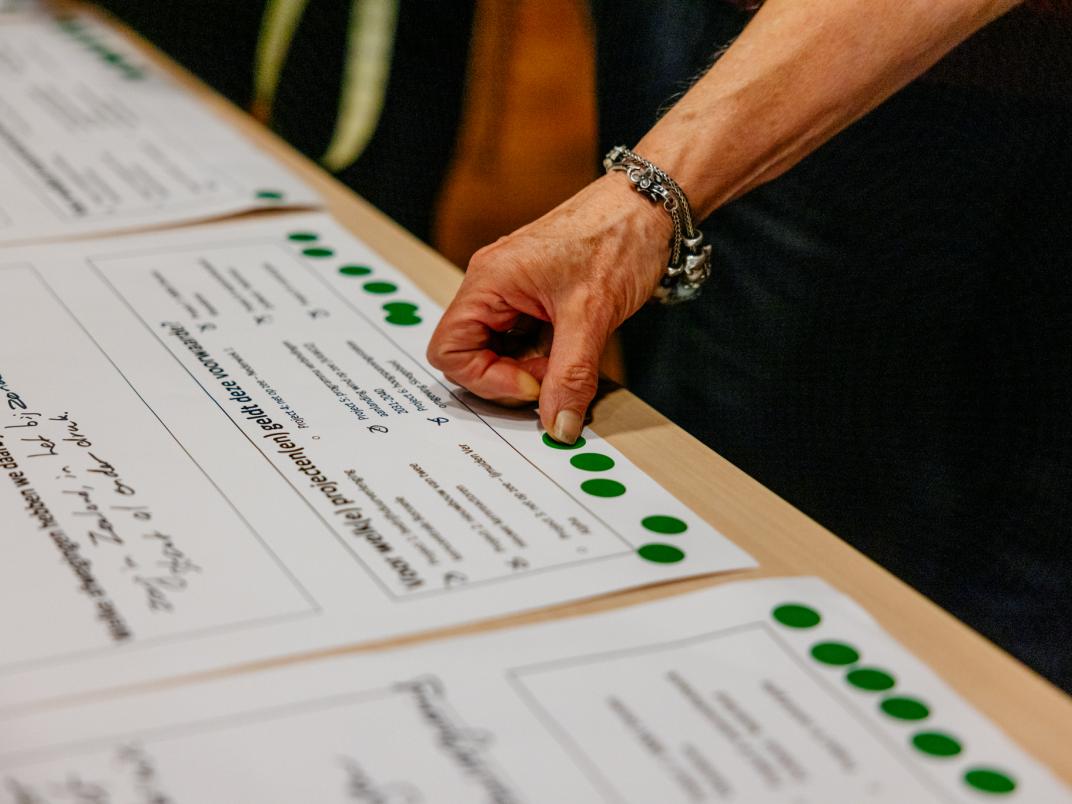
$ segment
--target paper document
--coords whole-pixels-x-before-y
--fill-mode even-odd
[[[118,239],[7,250],[0,257],[0,522],[4,522],[0,585],[11,604],[0,610],[0,709],[44,698],[308,649],[418,631],[687,576],[754,566],[754,561],[591,432],[571,450],[543,437],[534,413],[497,410],[444,385],[423,360],[439,311],[411,282],[322,214],[274,217]]]
[[[807,804],[1027,802],[1045,804],[1070,801],[1070,792],[898,645],[852,602],[815,578],[743,582],[615,612],[386,653],[334,659],[51,712],[5,723],[0,742],[0,800],[14,802],[110,801],[230,802],[570,802]]]
[[[185,91],[165,77],[122,37],[87,16],[63,18],[15,15],[0,17],[0,216],[0,243],[28,242],[188,222],[266,207],[320,205],[315,193],[205,109]]]
[[[0,0],[0,22],[14,18],[16,14],[42,13],[39,0]]]

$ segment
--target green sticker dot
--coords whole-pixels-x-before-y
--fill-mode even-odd
[[[552,438],[548,433],[544,433],[542,437],[543,443],[547,446],[555,449],[568,450],[582,448],[586,445],[586,440],[583,436],[578,438],[573,444],[567,444],[561,443]]]
[[[256,198],[264,200],[282,200],[284,197],[284,193],[276,190],[261,190],[255,193]]]
[[[372,269],[370,267],[362,265],[345,265],[338,268],[339,273],[346,276],[364,276],[372,273]]]
[[[411,326],[421,323],[422,319],[418,316],[408,313],[394,313],[387,316],[385,320],[388,323],[400,326]]]
[[[881,710],[891,717],[902,720],[922,720],[929,716],[931,710],[922,702],[913,698],[901,697],[890,697],[883,700],[880,705]]]
[[[938,757],[949,757],[957,755],[963,750],[959,741],[949,735],[938,732],[920,732],[913,736],[911,742],[916,749],[926,754]]]
[[[586,471],[598,472],[610,470],[615,466],[614,460],[608,456],[597,453],[583,453],[574,456],[570,459],[570,463],[576,468]]]
[[[641,546],[636,552],[643,558],[654,563],[662,563],[666,564],[679,562],[685,558],[685,553],[680,549],[671,545],[656,543],[651,543]]]
[[[289,233],[288,235],[288,239],[295,242],[311,242],[319,239],[319,235],[313,232],[301,231]]]
[[[625,493],[626,487],[618,481],[600,478],[584,481],[581,485],[581,489],[591,495],[601,497],[615,497],[620,496]]]
[[[1016,788],[1016,783],[1013,778],[999,771],[986,768],[974,768],[965,773],[964,780],[969,786],[984,792],[998,794],[1012,793]]]
[[[804,629],[813,627],[821,621],[821,615],[815,610],[807,606],[796,604],[784,604],[775,608],[772,613],[775,620],[785,626],[793,628]]]
[[[418,309],[418,305],[409,302],[399,301],[385,303],[381,308],[391,314],[411,314],[416,313]]]
[[[302,252],[305,256],[315,258],[325,258],[334,256],[334,250],[330,248],[318,246],[303,248]]]
[[[811,653],[814,659],[824,664],[836,666],[843,666],[856,663],[860,658],[858,651],[848,644],[837,642],[822,642],[812,646]]]
[[[887,672],[873,668],[860,668],[849,672],[846,676],[848,683],[862,690],[871,691],[883,691],[892,688],[895,684],[895,679]]]
[[[393,283],[382,281],[372,281],[364,284],[363,287],[366,292],[377,294],[386,294],[395,292],[397,290],[397,286]]]
[[[683,521],[675,517],[663,515],[653,515],[643,519],[641,523],[644,527],[650,531],[662,534],[670,535],[682,533],[687,530],[687,524]]]

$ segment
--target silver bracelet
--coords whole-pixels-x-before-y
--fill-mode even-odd
[[[703,245],[703,234],[694,227],[690,205],[684,192],[672,178],[654,164],[624,146],[616,146],[609,151],[602,162],[606,172],[624,172],[638,192],[664,207],[669,214],[674,226],[668,268],[653,296],[662,304],[674,304],[692,299],[699,294],[701,287],[711,273],[711,245]]]

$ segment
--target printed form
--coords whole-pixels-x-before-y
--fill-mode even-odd
[[[498,802],[573,802],[795,804],[973,804],[1001,801],[1055,804],[1072,800],[1071,792],[956,695],[851,601],[817,579],[774,579],[738,583],[608,613],[379,654],[329,659],[6,721],[0,739],[0,801],[7,802],[287,802]]]
[[[268,207],[321,205],[314,192],[219,120],[180,87],[156,70],[127,40],[86,16],[58,18],[46,15],[0,14],[0,213],[0,244],[65,238],[191,222]]]
[[[47,699],[304,651],[431,629],[687,576],[752,567],[755,562],[591,431],[568,450],[542,434],[533,411],[503,411],[445,385],[423,356],[440,311],[409,280],[323,214],[241,221],[149,235],[6,250],[0,255],[0,521],[4,522],[0,587],[17,604],[0,609],[0,631],[8,635],[0,661],[0,714]]]
[[[18,15],[28,15],[41,13],[40,3],[36,0],[0,0],[0,22],[13,19]]]

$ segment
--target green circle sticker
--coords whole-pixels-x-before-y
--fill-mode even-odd
[[[913,746],[918,750],[929,755],[939,757],[949,757],[958,755],[963,750],[959,741],[949,735],[938,732],[921,732],[914,735],[911,741]]]
[[[666,564],[679,562],[685,558],[685,552],[675,546],[657,543],[651,543],[641,546],[637,551],[638,555],[648,561],[655,563],[661,563]]]
[[[269,190],[260,190],[256,192],[255,197],[262,200],[276,201],[283,200],[285,194],[281,191],[275,190]]]
[[[298,231],[288,234],[288,239],[295,242],[312,242],[318,240],[319,236],[318,234],[312,232],[302,231]]]
[[[386,317],[385,322],[399,326],[412,326],[421,323],[422,319],[418,316],[411,313],[392,313]]]
[[[371,274],[372,270],[370,267],[362,265],[343,265],[337,271],[344,276],[365,276]]]
[[[922,701],[907,697],[888,697],[881,702],[880,707],[883,712],[891,717],[901,720],[915,721],[924,719],[929,716],[930,710]]]
[[[644,518],[641,522],[642,526],[648,530],[657,533],[668,535],[680,534],[686,531],[688,526],[685,522],[675,517],[664,515],[653,515]]]
[[[608,456],[598,453],[584,453],[573,456],[569,462],[576,468],[584,471],[599,472],[606,471],[613,468],[615,464],[614,460]]]
[[[586,445],[586,440],[583,436],[579,437],[573,444],[565,444],[557,441],[547,433],[542,434],[542,440],[545,445],[554,449],[567,450],[572,450],[582,448]]]
[[[860,656],[857,650],[848,644],[837,642],[822,642],[812,646],[811,653],[814,659],[824,664],[835,666],[843,666],[853,664],[859,660]]]
[[[381,308],[393,315],[402,314],[412,315],[419,309],[417,305],[411,302],[397,301],[384,303]]]
[[[303,248],[302,252],[305,256],[313,258],[325,258],[334,256],[334,250],[330,248],[319,246]]]
[[[397,291],[397,286],[391,282],[381,281],[371,281],[366,283],[362,286],[366,292],[377,294],[388,294]]]
[[[626,487],[621,483],[614,480],[600,478],[584,481],[581,485],[581,489],[590,495],[607,498],[620,496],[625,493]]]
[[[772,615],[775,620],[783,625],[791,628],[804,629],[816,626],[821,620],[821,616],[816,610],[801,604],[784,604],[777,607],[772,611]]]
[[[1016,788],[1016,781],[1007,774],[988,768],[975,768],[966,772],[964,776],[965,783],[978,790],[989,793],[1000,794],[1012,793]]]
[[[895,684],[895,680],[892,675],[882,670],[874,668],[861,668],[850,671],[846,676],[846,680],[853,686],[866,691],[883,691],[892,688]]]

